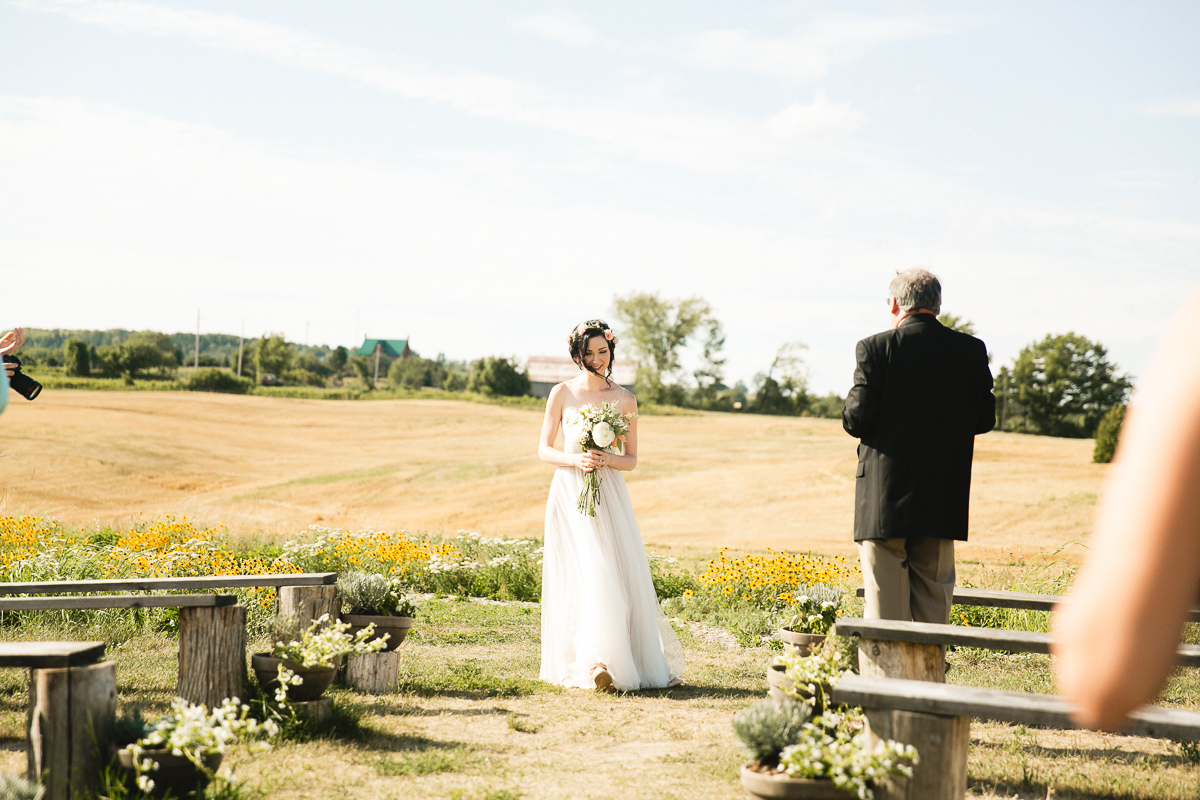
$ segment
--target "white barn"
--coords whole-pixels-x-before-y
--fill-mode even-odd
[[[527,359],[526,365],[531,385],[531,394],[541,398],[547,398],[553,386],[578,376],[582,370],[568,356],[532,356]],[[636,378],[636,365],[619,360],[613,370],[612,380],[632,391]]]

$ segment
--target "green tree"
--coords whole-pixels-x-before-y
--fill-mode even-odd
[[[349,366],[353,369],[355,375],[363,385],[364,389],[369,392],[374,390],[373,369],[373,363],[365,357],[355,355],[349,357],[348,362]]]
[[[97,354],[102,370],[108,376],[124,378],[125,382],[131,384],[143,371],[154,368],[173,368],[178,366],[176,349],[170,337],[165,334],[146,331],[133,334],[124,342],[117,345],[100,348]]]
[[[527,372],[518,370],[516,360],[500,357],[489,357],[473,362],[466,390],[488,395],[519,396],[528,394],[531,386]]]
[[[346,366],[349,355],[349,351],[343,346],[338,345],[330,354],[327,360],[330,368],[333,370],[334,374],[340,373]]]
[[[942,313],[937,318],[942,325],[956,331],[972,336],[976,336],[976,329],[973,322],[958,316],[947,313]]]
[[[1110,463],[1115,455],[1126,412],[1126,405],[1114,405],[1104,416],[1101,420],[1096,431],[1093,458],[1094,463]]]
[[[807,347],[803,342],[795,341],[781,345],[767,373],[757,375],[755,396],[750,408],[753,412],[765,414],[796,415],[807,409],[809,399],[807,393],[807,368],[803,355]]]
[[[86,377],[91,374],[91,354],[86,343],[77,338],[69,338],[64,345],[64,360],[67,376]]]
[[[439,362],[414,355],[409,357],[396,359],[388,370],[388,383],[391,388],[418,389],[425,386],[440,387],[446,378],[446,371]]]
[[[254,356],[254,363],[258,375],[273,374],[282,378],[294,361],[295,353],[292,347],[281,334],[264,334],[258,341]]]
[[[1047,335],[1042,341],[1030,344],[1020,352],[1011,372],[1011,378],[1025,429],[1038,434],[1084,438],[1092,436],[1104,415],[1114,406],[1124,403],[1132,386],[1127,376],[1117,374],[1117,367],[1108,361],[1105,347],[1073,333],[1058,336]]]
[[[724,343],[724,337],[708,303],[701,298],[695,297],[677,301],[664,299],[655,293],[636,293],[614,299],[615,316],[623,325],[623,336],[638,358],[638,394],[658,403],[666,379],[672,377],[678,378],[681,350],[700,329],[708,328],[708,342],[713,348],[708,358],[714,359]],[[710,360],[709,367],[719,370],[723,360],[718,363]]]

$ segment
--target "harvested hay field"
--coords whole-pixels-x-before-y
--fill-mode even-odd
[[[52,516],[74,525],[122,523],[174,514],[229,527],[234,534],[294,532],[309,525],[443,532],[465,529],[510,536],[540,536],[551,470],[535,457],[541,412],[476,403],[434,400],[327,401],[187,393],[48,391],[32,403],[14,400],[0,422],[0,513]],[[856,444],[836,420],[697,413],[641,418],[641,464],[628,480],[645,539],[653,545],[711,551],[722,546],[850,554]],[[1088,532],[1105,467],[1090,463],[1091,441],[992,433],[977,438],[972,508],[972,542],[959,549],[959,558],[998,563],[1053,549]]]

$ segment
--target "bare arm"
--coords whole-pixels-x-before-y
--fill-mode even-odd
[[[637,466],[637,429],[638,421],[636,400],[632,394],[626,390],[619,405],[619,409],[622,414],[634,414],[624,444],[622,454],[605,453],[600,455],[605,457],[603,464],[619,471],[631,471]]]
[[[1079,706],[1078,722],[1090,727],[1116,728],[1130,711],[1155,697],[1171,672],[1187,612],[1200,593],[1200,356],[1182,314],[1172,325],[1128,413],[1114,465],[1108,479],[1089,556],[1060,612],[1055,615],[1057,677],[1060,689]],[[1200,301],[1199,291],[1184,306],[1191,309]]]
[[[565,400],[565,389],[561,383],[552,389],[548,399],[539,443],[538,454],[541,460],[556,467],[573,467],[584,468],[584,454],[571,454],[554,447],[559,432]]]

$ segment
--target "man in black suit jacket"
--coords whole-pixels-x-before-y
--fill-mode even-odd
[[[944,326],[936,320],[942,303],[939,279],[923,269],[914,269],[898,274],[889,287],[893,329],[861,340],[856,347],[857,367],[843,413],[844,430],[860,439],[856,482],[854,537],[859,546],[866,590],[865,617],[948,623],[955,579],[953,542],[967,540],[970,480],[975,435],[992,430],[995,423],[995,396],[984,342]]]

